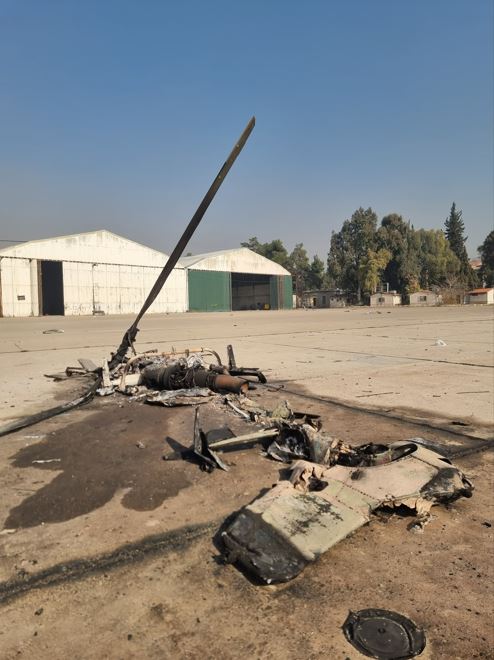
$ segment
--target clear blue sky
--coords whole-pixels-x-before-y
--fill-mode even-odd
[[[372,206],[380,218],[391,211],[401,213],[417,227],[441,228],[453,200],[463,211],[471,257],[493,225],[493,0],[296,0],[205,1],[97,0],[0,0],[0,238],[30,239],[104,228],[169,252],[251,115],[256,114],[258,124],[189,247],[194,253],[231,247],[254,235],[264,241],[281,237],[290,250],[297,241],[326,259],[330,236],[358,206]]]

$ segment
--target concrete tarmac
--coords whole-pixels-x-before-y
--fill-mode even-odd
[[[149,315],[143,319],[136,346],[140,350],[209,346],[226,358],[226,344],[233,343],[239,365],[260,367],[271,381],[283,383],[285,387],[367,409],[399,410],[409,415],[490,427],[494,421],[494,341],[493,308],[477,306],[373,309],[366,307],[361,308],[222,313]],[[57,385],[43,375],[64,370],[67,365],[78,366],[77,357],[91,358],[98,364],[116,348],[134,317],[123,316],[0,318],[0,420],[9,420],[41,410],[50,405],[57,394]],[[63,333],[43,334],[48,330],[63,330]]]

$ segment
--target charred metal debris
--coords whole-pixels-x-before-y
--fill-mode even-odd
[[[163,353],[152,351],[134,355],[119,364],[112,370],[104,363],[102,386],[95,392],[102,397],[118,392],[152,403],[159,403],[166,406],[197,403],[193,400],[213,393],[224,393],[229,392],[239,394],[245,393],[254,383],[244,375],[253,375],[261,382],[267,382],[259,368],[240,368],[235,365],[234,370],[222,363],[219,355],[215,350],[207,348],[195,348]],[[229,355],[234,357],[233,348],[228,346]]]
[[[425,632],[410,619],[396,612],[379,609],[367,609],[356,612],[350,612],[342,627],[343,631],[348,642],[358,650],[362,655],[380,660],[406,660],[421,654],[426,646]]]
[[[473,495],[473,484],[451,461],[419,438],[388,444],[349,445],[322,430],[321,421],[317,415],[294,411],[286,400],[269,411],[247,397],[249,390],[266,384],[265,374],[257,367],[238,367],[232,346],[227,347],[228,364],[223,364],[217,351],[206,347],[160,353],[156,350],[137,354],[135,343],[139,322],[161,290],[253,129],[256,121],[252,118],[220,170],[183,233],[131,326],[126,331],[118,348],[101,366],[80,358],[80,367],[68,367],[64,373],[52,375],[57,378],[85,375],[91,382],[85,393],[72,401],[0,427],[0,437],[90,402],[94,396],[127,395],[130,400],[165,406],[195,405],[194,424],[190,449],[183,458],[192,456],[205,471],[230,469],[224,453],[252,443],[261,443],[265,457],[289,466],[289,477],[280,479],[274,486],[228,519],[218,535],[226,562],[233,563],[263,584],[287,582],[301,573],[307,565],[360,527],[370,522],[373,512],[381,508],[395,510],[402,507],[416,514],[412,529],[419,532],[429,520],[431,507]],[[423,632],[402,616],[381,610],[366,610],[350,615],[343,626],[347,640],[366,656],[378,658],[409,658],[421,652],[425,644]],[[234,413],[255,426],[253,432],[237,436],[226,426],[206,431],[200,425],[200,404],[218,400]]]
[[[296,460],[291,466],[289,479],[282,479],[266,493],[243,508],[221,533],[227,561],[234,562],[262,583],[269,584],[289,581],[298,575],[306,566],[361,526],[370,522],[374,511],[380,508],[391,510],[401,508],[416,514],[411,530],[420,531],[429,520],[431,507],[437,504],[447,504],[461,497],[472,497],[473,483],[444,456],[424,447],[421,439],[395,442],[389,445],[366,445],[355,447],[315,434],[309,441],[308,451],[324,451],[323,463],[310,460]]]
[[[265,457],[290,465],[290,478],[282,478],[267,492],[243,508],[225,525],[220,534],[225,560],[236,565],[264,584],[286,582],[297,576],[306,566],[357,529],[371,521],[374,512],[378,509],[407,511],[415,515],[409,529],[420,533],[429,520],[432,505],[448,504],[462,497],[470,498],[473,492],[473,484],[448,458],[430,448],[430,443],[420,437],[386,444],[369,443],[359,446],[350,445],[324,431],[319,416],[293,411],[286,400],[271,410],[264,410],[244,395],[227,395],[226,402],[236,413],[262,426],[260,431],[237,437],[227,432],[219,439],[203,432],[198,426],[198,410],[195,417],[194,454],[204,461],[203,467],[209,471],[215,467],[228,469],[223,452],[253,442],[262,442]]]
[[[319,416],[293,410],[287,400],[270,409],[264,408],[247,396],[249,388],[255,387],[254,382],[242,376],[246,373],[257,376],[257,384],[266,380],[258,369],[235,369],[238,375],[232,375],[230,368],[235,359],[230,345],[228,366],[223,365],[218,355],[209,348],[182,353],[136,355],[111,373],[109,388],[146,401],[168,405],[198,404],[214,398],[256,428],[250,432],[237,437],[228,426],[204,430],[200,422],[200,404],[195,407],[192,443],[189,451],[181,456],[186,459],[193,457],[207,473],[217,469],[229,472],[228,453],[251,444],[261,444],[264,457],[289,465],[290,478],[283,478],[266,493],[241,509],[220,533],[226,562],[235,564],[265,584],[289,581],[301,573],[305,567],[361,526],[370,522],[374,511],[384,508],[390,511],[400,509],[416,514],[410,529],[420,532],[429,521],[432,505],[451,503],[461,497],[472,497],[473,483],[431,444],[420,438],[386,444],[369,443],[359,446],[350,445],[324,431]],[[205,358],[214,359],[207,368]]]

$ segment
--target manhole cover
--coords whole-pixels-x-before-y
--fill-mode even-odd
[[[343,626],[344,633],[348,641],[364,655],[381,660],[404,660],[414,657],[422,652],[426,643],[424,631],[419,628],[409,619],[395,612],[377,609],[368,609],[357,612],[350,612]]]

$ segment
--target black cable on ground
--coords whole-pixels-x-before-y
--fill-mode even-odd
[[[4,426],[0,427],[0,437],[7,435],[11,433],[30,426],[78,407],[90,401],[94,396],[97,389],[101,386],[102,380],[101,375],[98,375],[90,387],[84,394],[73,400],[55,407],[34,414],[14,421]]]

